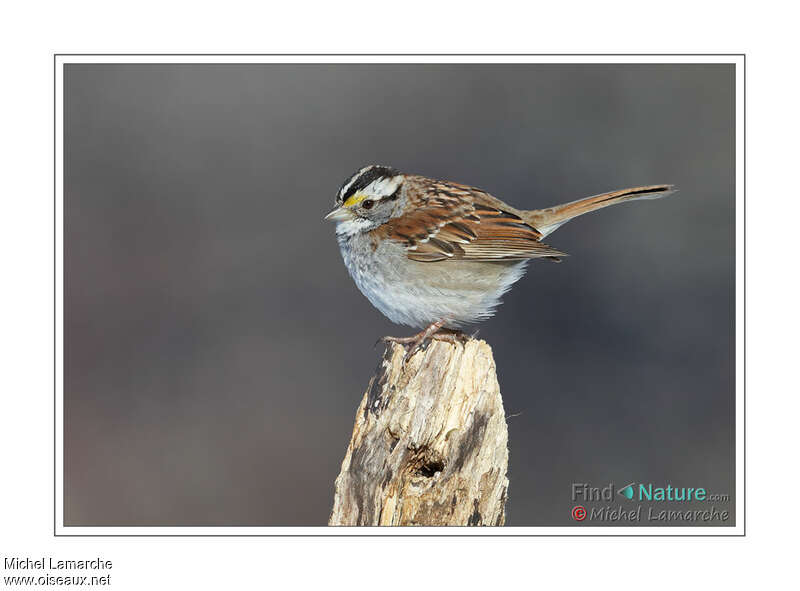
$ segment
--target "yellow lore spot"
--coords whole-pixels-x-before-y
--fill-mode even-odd
[[[350,197],[343,203],[343,207],[351,207],[367,199],[367,195],[360,193],[356,193]]]

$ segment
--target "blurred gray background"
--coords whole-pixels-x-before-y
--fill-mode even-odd
[[[65,525],[325,525],[332,504],[333,484],[349,439],[357,406],[381,352],[372,346],[380,335],[407,335],[411,330],[392,325],[358,292],[341,261],[332,226],[322,220],[344,178],[369,162],[482,187],[519,208],[536,208],[638,184],[676,183],[681,191],[670,198],[605,209],[568,223],[547,240],[571,255],[560,265],[535,260],[492,319],[478,327],[495,352],[510,432],[508,525],[571,525],[571,483],[648,482],[706,488],[732,497],[717,507],[734,510],[734,66],[713,65],[84,65],[65,66]]]

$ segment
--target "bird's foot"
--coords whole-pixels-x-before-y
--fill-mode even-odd
[[[461,331],[443,328],[447,320],[441,320],[433,323],[418,333],[409,337],[398,337],[386,336],[381,338],[378,342],[391,343],[396,343],[405,346],[409,345],[403,360],[404,364],[417,352],[423,347],[428,340],[439,340],[453,344],[460,343],[464,343],[470,338]]]
[[[454,344],[464,344],[472,338],[462,331],[452,329],[442,328],[437,332],[430,336],[430,340],[438,340]]]

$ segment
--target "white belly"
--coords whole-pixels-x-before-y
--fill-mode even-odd
[[[501,262],[472,262],[451,260],[427,263],[408,260],[402,246],[386,242],[374,250],[364,235],[340,236],[339,241],[344,262],[359,289],[378,310],[395,323],[420,328],[444,319],[448,328],[456,328],[490,317],[501,302],[500,298],[524,273],[527,261]]]

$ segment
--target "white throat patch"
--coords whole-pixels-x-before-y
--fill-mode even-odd
[[[337,222],[336,229],[336,233],[338,236],[347,237],[367,231],[372,227],[372,222],[366,219],[353,216],[353,218]]]

